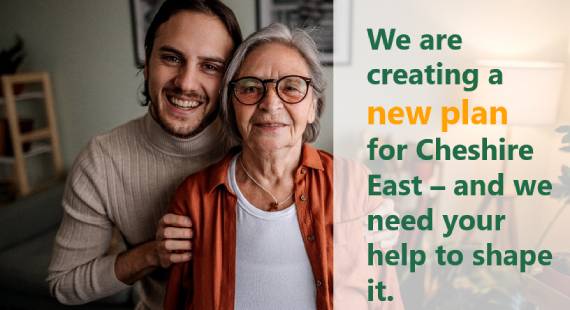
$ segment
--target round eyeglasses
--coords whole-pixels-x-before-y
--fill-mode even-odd
[[[254,105],[259,103],[263,98],[267,92],[266,83],[275,83],[275,90],[278,97],[286,103],[293,104],[301,102],[306,96],[312,80],[306,77],[295,75],[288,75],[277,79],[267,79],[263,80],[256,77],[249,76],[240,78],[229,83],[234,96],[240,103],[247,105]]]

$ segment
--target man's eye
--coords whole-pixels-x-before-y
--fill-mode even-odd
[[[165,61],[169,63],[175,63],[177,64],[182,62],[182,59],[180,57],[173,55],[164,55],[160,58]]]
[[[221,70],[222,70],[220,66],[209,63],[204,63],[203,66],[204,70],[211,72],[221,72]]]

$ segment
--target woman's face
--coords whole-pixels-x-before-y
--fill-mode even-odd
[[[302,137],[306,127],[315,120],[316,110],[316,100],[314,96],[312,87],[308,87],[307,93],[303,100],[295,104],[286,103],[276,94],[275,83],[271,82],[265,84],[267,92],[258,104],[250,105],[241,104],[232,94],[232,103],[235,111],[238,128],[243,139],[243,143],[253,149],[264,152],[271,152],[285,148],[298,147],[302,144]],[[310,71],[304,59],[297,50],[279,43],[268,43],[260,46],[251,51],[243,63],[240,70],[234,80],[244,77],[256,77],[262,80],[272,79],[277,80],[285,76],[296,75],[310,78]],[[280,88],[285,87],[285,83],[280,83]]]

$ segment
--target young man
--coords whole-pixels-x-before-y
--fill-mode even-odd
[[[94,138],[78,157],[68,178],[63,201],[64,217],[56,238],[48,279],[51,292],[60,302],[67,304],[81,304],[114,294],[141,280],[140,300],[137,308],[161,309],[168,266],[191,259],[191,224],[189,219],[168,214],[163,216],[174,190],[184,177],[215,162],[224,155],[226,145],[216,113],[220,85],[226,64],[242,38],[238,23],[232,11],[219,1],[167,0],[160,9],[150,26],[145,39],[146,60],[144,68],[146,104],[150,105],[148,114]],[[108,253],[113,227],[118,228],[129,249],[117,255]]]

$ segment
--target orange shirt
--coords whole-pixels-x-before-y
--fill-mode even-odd
[[[174,264],[171,268],[166,290],[165,309],[198,309],[202,310],[217,309],[229,310],[234,309],[235,292],[236,248],[236,214],[237,198],[230,188],[228,177],[228,170],[232,159],[238,150],[234,149],[220,162],[187,178],[177,190],[169,212],[176,214],[190,216],[193,223],[192,260],[186,263]],[[317,310],[332,309],[333,298],[333,155],[304,144],[302,150],[300,164],[295,173],[294,197],[300,229],[315,279]]]

